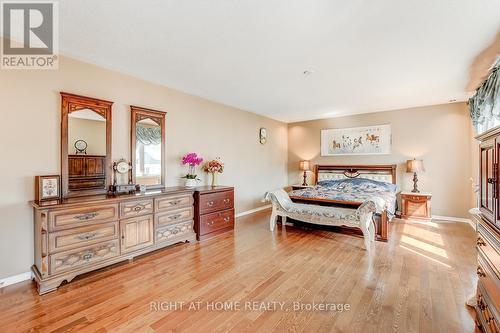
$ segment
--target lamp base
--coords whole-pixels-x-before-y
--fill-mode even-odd
[[[308,185],[307,183],[307,179],[306,181],[307,176],[306,172],[304,169],[303,177],[303,181],[302,186],[306,186]]]
[[[417,174],[415,171],[413,179],[414,185],[413,190],[410,192],[415,193],[420,193],[420,191],[418,189],[417,183],[418,181]]]

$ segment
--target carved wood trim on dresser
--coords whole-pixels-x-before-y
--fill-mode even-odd
[[[38,287],[38,292],[42,294],[56,289],[64,281],[70,282],[77,275],[98,269],[176,243],[196,240],[193,223],[193,190],[180,187],[171,187],[135,195],[111,196],[103,195],[71,198],[41,202],[32,202],[34,213],[35,262],[32,268]]]
[[[500,176],[498,165],[500,158],[500,126],[477,137],[480,142],[479,152],[480,170],[479,180],[480,184],[479,203],[480,214],[472,216],[476,222],[477,238],[476,246],[478,258],[477,274],[478,280],[475,309],[477,314],[477,325],[485,332],[500,332],[500,216],[499,181]]]
[[[194,197],[195,201],[194,208],[194,223],[197,239],[201,240],[209,238],[224,232],[229,231],[234,229],[234,188],[223,186],[196,187]]]

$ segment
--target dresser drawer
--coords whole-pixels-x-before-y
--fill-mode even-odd
[[[500,273],[498,270],[500,266],[500,245],[495,232],[491,227],[484,222],[480,221],[477,226],[477,238],[476,247],[483,257],[485,261],[489,264],[491,268],[497,277],[500,278]]]
[[[55,231],[78,227],[91,225],[106,222],[110,222],[118,220],[118,204],[111,204],[113,205],[97,206],[91,206],[84,208],[80,208],[63,210],[49,211],[48,215],[49,227],[49,231]]]
[[[108,242],[100,243],[85,247],[69,251],[59,253],[49,256],[51,274],[56,274],[85,266],[91,266],[91,265],[104,260],[115,257],[119,255],[119,247],[118,240],[114,240]]]
[[[167,211],[184,207],[193,206],[193,199],[192,195],[184,195],[182,196],[174,196],[155,198],[155,212],[160,212]]]
[[[234,209],[231,209],[220,212],[203,215],[200,218],[200,235],[208,234],[215,231],[229,227],[234,227]]]
[[[193,219],[193,207],[179,209],[177,210],[164,212],[155,214],[155,225],[158,227],[167,226],[165,225],[175,224],[184,221]]]
[[[498,313],[496,309],[491,307],[492,305],[491,299],[490,299],[488,294],[485,291],[484,286],[480,280],[477,286],[476,301],[477,303],[475,307],[477,316],[476,317],[480,324],[483,330],[481,331],[488,333],[496,333],[500,332],[499,321]]]
[[[204,214],[221,210],[233,208],[234,206],[234,191],[226,191],[213,193],[203,194],[200,195],[199,205],[200,213]]]
[[[120,203],[120,218],[126,218],[144,215],[153,213],[153,199],[147,199],[145,200],[139,200],[131,201]]]
[[[489,265],[485,260],[481,252],[479,252],[478,257],[478,264],[477,271],[478,279],[482,286],[486,295],[482,295],[489,298],[489,302],[490,310],[496,312],[500,304],[497,303],[500,301],[500,281]],[[494,315],[498,318],[498,314],[495,313]]]
[[[71,229],[50,233],[48,238],[49,242],[49,249],[50,253],[68,250],[72,248],[85,246],[99,242],[107,241],[118,238],[118,221],[109,223],[101,224]]]
[[[187,234],[193,233],[193,221],[186,221],[179,223],[170,225],[157,229],[155,233],[155,242],[158,243],[183,236]]]

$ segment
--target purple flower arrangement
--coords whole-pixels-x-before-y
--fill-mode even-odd
[[[195,167],[199,165],[203,162],[203,158],[199,157],[196,153],[188,153],[182,157],[181,162],[183,165],[187,165],[189,166],[188,173],[184,176],[182,178],[198,180],[197,176],[195,173]]]

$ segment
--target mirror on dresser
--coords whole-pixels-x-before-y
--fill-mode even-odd
[[[148,189],[154,189],[161,188],[165,186],[165,112],[143,108],[135,106],[131,106],[131,141],[132,173],[133,183],[144,186]]]
[[[62,101],[61,108],[62,113],[61,124],[61,180],[63,197],[81,196],[107,193],[112,180],[111,159],[111,112],[112,102],[61,92]]]

